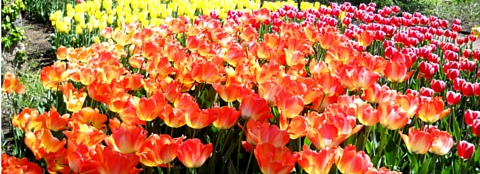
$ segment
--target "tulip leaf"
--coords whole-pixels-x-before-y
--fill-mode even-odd
[[[460,137],[460,133],[461,133],[460,127],[457,120],[455,119],[453,119],[453,133],[455,137],[455,138],[459,138]]]
[[[234,151],[235,150],[236,150],[238,144],[236,143],[239,143],[237,139],[236,141],[233,141],[230,145],[228,149],[223,156],[223,160],[229,159],[231,155]],[[224,142],[228,142],[230,141],[226,141]]]
[[[365,149],[368,154],[371,154],[373,150],[373,146],[371,141],[368,139],[367,140],[365,145]]]
[[[441,174],[447,174],[454,173],[450,170],[452,170],[452,166],[450,166],[442,170]]]
[[[308,137],[305,137],[304,141],[304,145],[307,145],[309,148],[311,144],[311,142]]]
[[[477,164],[478,163],[480,159],[480,150],[476,150],[474,158],[474,160]]]
[[[424,162],[423,160],[423,164],[422,167],[421,167],[419,172],[417,173],[422,174],[427,174],[429,170],[429,165],[428,165],[430,162],[431,158],[427,158]]]

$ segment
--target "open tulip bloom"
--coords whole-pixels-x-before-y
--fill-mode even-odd
[[[479,74],[480,48],[472,48],[470,43],[478,36],[478,30],[464,39],[457,34],[461,29],[459,19],[452,22],[423,14],[402,12],[398,6],[378,7],[373,3],[354,6],[349,3],[323,5],[319,3],[265,2],[245,0],[236,2],[213,0],[191,2],[186,0],[162,2],[145,0],[135,1],[89,0],[67,5],[65,10],[53,13],[50,19],[55,28],[54,38],[58,61],[40,71],[40,82],[49,94],[42,108],[17,108],[11,119],[15,132],[15,149],[12,155],[2,154],[2,172],[11,173],[33,172],[70,173],[311,173],[320,174],[339,171],[345,173],[480,173],[480,152],[474,150],[480,142],[480,92]],[[7,72],[2,88],[10,100],[29,92],[17,77]]]

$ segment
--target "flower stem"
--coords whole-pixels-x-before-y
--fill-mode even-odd
[[[248,173],[249,169],[253,154],[253,152],[250,152],[250,156],[247,164],[247,168],[246,168],[245,172]]]

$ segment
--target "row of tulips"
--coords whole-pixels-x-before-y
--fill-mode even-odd
[[[166,18],[162,24],[146,25],[139,21],[119,25],[117,29],[106,27],[99,31],[99,41],[87,47],[78,48],[59,46],[57,52],[58,62],[41,70],[40,79],[45,88],[50,90],[51,109],[42,113],[35,109],[25,108],[11,119],[22,141],[18,145],[29,149],[24,152],[15,152],[16,157],[31,157],[52,173],[131,173],[146,172],[251,173],[260,171],[264,173],[325,173],[339,171],[343,173],[394,173],[398,171],[410,173],[470,173],[479,171],[480,154],[473,144],[480,142],[480,114],[477,110],[479,97],[478,66],[480,50],[470,47],[477,37],[473,34],[465,38],[457,38],[461,21],[455,20],[451,26],[447,21],[419,14],[400,13],[397,6],[377,9],[374,4],[355,6],[345,3],[310,9],[305,4],[303,12],[288,4],[274,11],[264,8],[250,12],[232,10],[221,14],[214,11],[190,21],[188,17]],[[10,170],[38,170],[38,166],[33,165],[24,159],[3,156],[2,167]],[[24,88],[15,77],[8,75],[2,89],[8,93],[23,93]]]

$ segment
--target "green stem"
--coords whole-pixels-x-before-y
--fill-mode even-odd
[[[380,144],[377,148],[377,152],[376,153],[373,161],[374,163],[372,164],[377,165],[378,165],[378,163],[381,155],[381,151],[382,153],[385,145],[386,140],[385,142],[385,137],[386,133],[388,130],[387,128],[383,128],[385,129],[382,133],[380,140]],[[378,167],[380,166],[376,166]]]
[[[253,156],[253,152],[250,152],[250,156],[247,164],[247,168],[246,168],[245,172],[248,173],[251,161]]]
[[[193,129],[192,139],[193,138],[195,138],[196,133],[196,129]]]
[[[226,141],[229,137],[232,131],[230,130],[232,129],[229,129],[227,135],[226,135],[225,139]],[[222,146],[221,151],[219,152],[223,153],[225,146],[226,143],[225,142]]]
[[[358,146],[357,150],[363,151],[365,147],[366,143],[366,141],[370,132],[371,129],[370,126],[367,126],[364,130],[363,135],[361,135],[359,140],[357,144]]]

